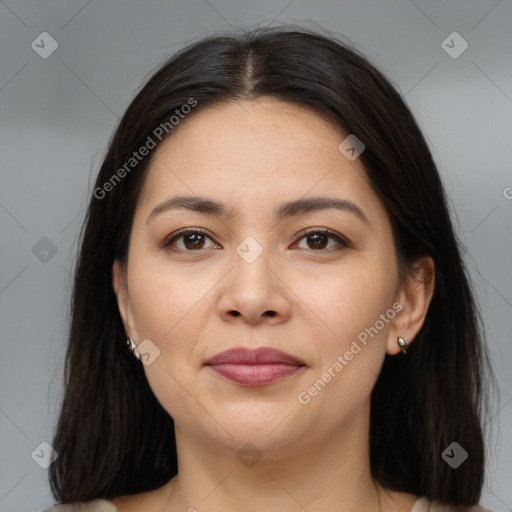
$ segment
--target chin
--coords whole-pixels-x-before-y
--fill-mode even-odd
[[[259,450],[266,451],[291,449],[296,450],[296,442],[310,432],[315,422],[314,417],[310,422],[304,420],[309,419],[299,407],[295,411],[290,407],[285,407],[281,404],[269,405],[251,408],[246,405],[231,407],[224,414],[221,407],[215,409],[215,418],[222,427],[216,424],[215,431],[206,431],[206,435],[216,435],[219,442],[237,450],[248,443],[254,444]],[[212,422],[207,421],[205,426],[211,427]]]

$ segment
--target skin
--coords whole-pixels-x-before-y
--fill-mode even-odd
[[[358,511],[409,511],[418,496],[386,490],[372,481],[369,462],[369,429],[370,395],[386,354],[399,354],[398,335],[411,344],[423,323],[434,289],[433,259],[426,257],[414,262],[415,276],[400,281],[390,222],[384,206],[370,186],[359,160],[349,161],[337,148],[347,135],[312,111],[269,98],[220,104],[189,115],[154,154],[136,209],[126,266],[116,261],[113,267],[113,284],[125,329],[137,344],[148,338],[161,352],[144,370],[154,395],[174,419],[180,474],[155,491],[113,499],[120,512],[144,509],[219,511],[297,511],[301,505],[310,512],[330,510]],[[307,367],[291,377],[259,388],[242,386],[226,380],[204,365],[207,359],[224,350],[240,346],[277,348],[303,360]],[[306,406],[297,401],[298,393],[309,389],[365,329],[373,325],[396,301],[403,307]],[[365,212],[369,225],[350,212],[331,209],[310,212],[275,223],[271,212],[283,202],[313,196],[328,196],[351,200]],[[146,221],[155,206],[176,195],[206,196],[233,208],[235,215],[230,219],[182,209],[166,212]],[[185,235],[175,241],[176,252],[160,245],[180,228],[202,228],[208,235],[198,251]],[[346,248],[333,238],[320,239],[329,246],[320,249],[302,231],[307,228],[326,228],[352,241]],[[250,235],[262,247],[262,254],[249,265],[235,250]],[[248,441],[256,446],[262,458],[249,468],[236,455]]]

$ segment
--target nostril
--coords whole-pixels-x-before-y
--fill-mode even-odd
[[[235,311],[231,311],[230,313],[232,316],[236,316],[235,317],[240,315],[240,313],[239,312],[234,310]]]
[[[274,311],[266,311],[265,314],[267,316],[274,317],[276,314],[276,312]]]

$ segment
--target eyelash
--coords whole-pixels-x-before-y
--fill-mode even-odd
[[[332,238],[336,239],[340,246],[334,248],[324,249],[306,249],[313,252],[336,252],[352,246],[351,242],[347,239],[340,236],[340,235],[325,228],[307,228],[307,229],[299,233],[297,241],[294,244],[312,234],[320,234],[327,235]],[[187,253],[201,252],[203,249],[194,250],[178,249],[171,246],[175,241],[187,235],[194,234],[199,234],[204,235],[213,241],[211,237],[204,231],[198,228],[184,228],[176,232],[166,239],[162,245],[162,249],[168,249],[177,252],[189,252]]]

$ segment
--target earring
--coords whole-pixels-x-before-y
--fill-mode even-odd
[[[403,354],[406,354],[406,351],[408,346],[407,342],[401,337],[397,337],[397,342]]]
[[[137,350],[137,347],[132,338],[130,337],[128,337],[127,342],[128,348],[131,353],[140,361],[143,359]]]

